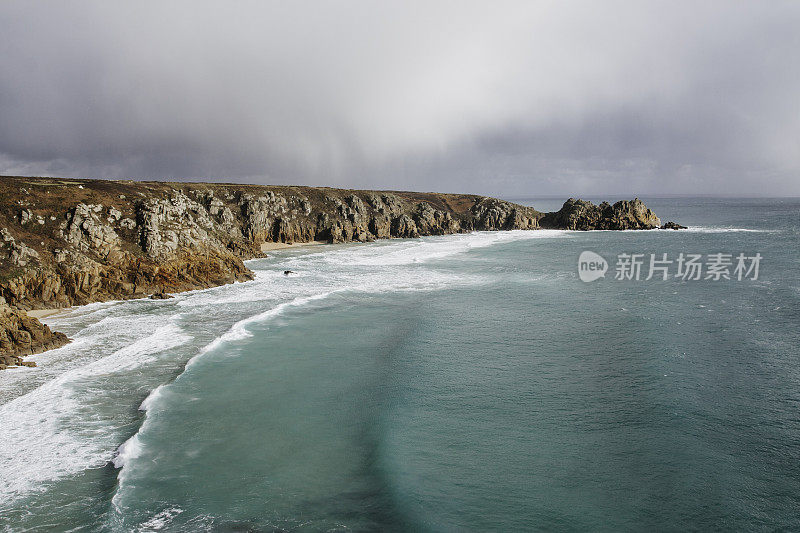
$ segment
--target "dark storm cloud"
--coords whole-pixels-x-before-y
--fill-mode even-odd
[[[194,178],[240,181],[485,192],[497,194],[700,193],[747,194],[800,194],[800,3],[792,2],[396,2],[11,2],[0,3],[0,173],[173,179]]]

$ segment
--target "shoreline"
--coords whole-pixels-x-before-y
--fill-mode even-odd
[[[296,242],[292,243],[276,242],[263,242],[260,246],[260,251],[265,252],[290,248],[295,248],[324,245],[329,243],[325,241],[309,241],[307,242]]]
[[[43,309],[27,310],[26,312],[29,316],[37,319],[41,321],[42,319],[54,316],[66,312],[73,308],[47,308]]]

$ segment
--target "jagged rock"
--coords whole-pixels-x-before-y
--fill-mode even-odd
[[[385,194],[380,197],[384,205],[380,212],[391,216],[399,214],[402,210],[402,205],[396,195]]]
[[[105,259],[111,252],[119,247],[119,238],[113,228],[102,223],[97,215],[102,209],[102,205],[87,205],[80,202],[70,213],[64,238],[70,244],[85,252],[94,252]]]
[[[668,222],[663,225],[662,225],[660,229],[668,229],[675,230],[688,229],[688,228],[672,221],[668,221]]]
[[[548,213],[539,222],[542,227],[575,230],[608,230],[651,229],[658,228],[661,224],[660,219],[637,198],[632,201],[619,201],[612,205],[604,201],[598,206],[588,201],[569,198],[558,212]]]
[[[492,231],[497,230],[520,229],[534,229],[538,227],[538,220],[541,214],[535,209],[492,198],[483,198],[470,209],[475,217],[474,229]]]
[[[363,201],[358,196],[354,195],[349,195],[346,199],[349,205],[354,211],[356,213],[360,214],[364,214],[367,212],[366,207]]]
[[[387,238],[391,237],[391,220],[388,215],[380,214],[376,214],[371,219],[369,225],[369,231],[377,238]]]
[[[39,260],[39,253],[34,249],[21,242],[18,243],[13,243],[10,258],[12,264],[19,267],[23,267],[29,264],[33,260]]]
[[[8,248],[8,257],[12,265],[19,267],[24,267],[33,261],[38,261],[40,257],[36,250],[26,245],[24,242],[18,241],[11,235],[7,228],[2,228],[0,231],[0,236],[3,240],[0,243],[0,248]]]
[[[170,294],[163,292],[158,292],[151,294],[149,298],[153,300],[163,300],[170,299],[174,298],[174,296]]]
[[[345,230],[344,226],[341,221],[337,221],[329,228],[329,236],[328,241],[331,243],[340,243],[346,241]]]
[[[414,238],[419,237],[419,232],[416,224],[410,216],[404,214],[393,219],[391,229],[392,236],[403,238]]]
[[[201,250],[210,247],[218,250],[225,248],[218,240],[208,234],[205,228],[213,228],[213,223],[208,217],[205,207],[189,198],[183,193],[176,191],[167,199],[148,199],[137,205],[137,218],[140,231],[140,245],[150,258],[162,261],[176,254],[180,248],[189,252]]]
[[[254,241],[258,242],[271,241],[275,231],[275,224],[277,219],[287,211],[287,203],[286,198],[271,191],[267,195],[255,198],[251,195],[246,195],[242,198],[241,209],[245,219],[244,224],[244,230],[245,236]]]
[[[25,209],[20,212],[19,216],[19,220],[21,225],[25,225],[32,219],[33,215],[33,214],[29,209]]]
[[[51,331],[49,327],[22,311],[8,307],[3,302],[0,306],[0,363],[1,367],[16,366],[35,366],[35,363],[22,361],[20,356],[33,354],[62,346],[70,341],[63,333]]]
[[[222,211],[225,206],[223,201],[217,198],[213,198],[209,201],[208,210],[210,215],[215,216],[219,216],[222,212]]]
[[[133,219],[129,218],[123,218],[123,219],[119,221],[119,224],[122,228],[130,230],[134,229],[136,227],[136,223]]]
[[[452,218],[449,212],[442,211],[435,209],[428,203],[423,202],[418,204],[413,216],[420,234],[433,235],[441,235],[453,233],[460,231],[460,224]]]

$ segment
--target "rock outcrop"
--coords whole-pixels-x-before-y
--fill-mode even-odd
[[[688,228],[672,221],[670,221],[662,225],[660,229],[668,229],[675,230],[688,229]]]
[[[637,198],[632,201],[619,201],[612,205],[607,202],[596,205],[588,201],[570,198],[566,201],[558,212],[549,213],[540,219],[539,223],[542,228],[577,230],[639,230],[660,228],[661,220]]]
[[[479,230],[536,229],[540,227],[575,229],[646,229],[660,226],[658,218],[638,200],[601,205],[570,199],[559,212],[545,215],[532,208],[493,198],[472,195],[352,190],[305,187],[57,179],[51,178],[0,177],[0,296],[5,302],[6,327],[0,351],[4,356],[35,351],[58,345],[66,340],[23,312],[27,309],[64,307],[114,299],[143,298],[253,279],[243,260],[261,257],[264,243],[344,242],[440,235]]]
[[[36,366],[35,362],[22,360],[22,356],[34,354],[59,347],[70,341],[62,332],[52,332],[48,326],[43,324],[38,320],[29,316],[25,312],[11,308],[0,298],[0,371],[12,366]]]

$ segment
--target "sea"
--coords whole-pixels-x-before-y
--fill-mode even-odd
[[[40,366],[0,372],[0,531],[246,531],[250,532],[475,531],[800,531],[800,199],[644,198],[657,215],[690,227],[681,231],[502,231],[348,244],[287,248],[249,262],[254,281],[179,294],[174,299],[103,302],[76,308],[44,320],[73,339],[70,345],[31,358]],[[557,210],[560,200],[522,199],[540,210]],[[588,251],[593,261],[578,261]]]

